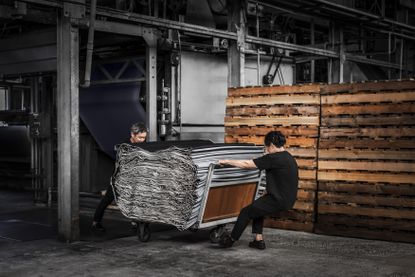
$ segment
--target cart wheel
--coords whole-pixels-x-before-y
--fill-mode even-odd
[[[144,223],[140,222],[136,224],[138,224],[137,233],[138,239],[142,242],[147,242],[149,241],[151,236],[151,232],[149,227],[149,223]]]
[[[210,241],[213,243],[218,243],[221,237],[225,230],[225,225],[221,225],[214,228],[210,231]]]

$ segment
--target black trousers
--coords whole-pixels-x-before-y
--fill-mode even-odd
[[[106,208],[111,204],[114,199],[114,197],[113,190],[111,185],[108,185],[105,195],[104,195],[96,209],[93,219],[93,221],[97,222],[101,222],[102,219]]]
[[[256,200],[251,204],[247,206],[242,209],[239,215],[232,231],[231,236],[234,240],[238,240],[247,226],[250,220],[252,220],[252,233],[258,234],[262,234],[263,228],[264,216],[267,216],[283,210],[277,200],[276,200],[270,195],[264,195]]]

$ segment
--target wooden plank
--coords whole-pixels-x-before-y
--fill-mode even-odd
[[[307,212],[313,212],[314,210],[314,203],[306,202],[301,201],[297,200],[294,205],[293,209],[296,210]]]
[[[286,146],[312,147],[316,147],[317,145],[317,139],[315,138],[292,137],[287,137],[289,138],[286,138]],[[226,136],[224,140],[228,143],[253,143],[257,145],[261,145],[264,141],[264,137],[262,136],[242,136],[234,137]]]
[[[360,159],[383,160],[415,160],[415,151],[407,150],[370,150],[352,149],[348,150],[338,149],[321,149],[317,151],[320,159]]]
[[[285,147],[286,150],[292,155],[297,158],[297,157],[310,158],[316,158],[317,152],[317,150],[312,148],[307,148],[289,147]]]
[[[282,220],[287,219],[296,221],[305,222],[307,221],[310,222],[314,220],[314,216],[313,213],[299,212],[300,211],[291,210],[287,210],[289,211],[284,211],[278,212],[272,215],[267,217],[267,219],[274,220]]]
[[[317,218],[318,224],[337,224],[349,226],[360,227],[365,227],[382,229],[397,230],[401,230],[415,232],[415,221],[394,219],[385,219],[366,217],[349,216],[335,215],[323,214],[319,214]]]
[[[351,215],[355,215],[386,218],[406,219],[415,220],[415,210],[397,209],[387,208],[383,208],[375,207],[377,208],[367,207],[356,206],[338,205],[332,205],[318,203],[318,214],[338,214]]]
[[[302,125],[314,125],[319,126],[319,116],[309,116],[311,117],[303,116],[281,116],[279,117],[275,116],[272,117],[225,117],[225,127],[239,126],[241,125],[254,126],[258,125],[279,126]]]
[[[302,179],[310,179],[315,180],[316,178],[316,170],[311,170],[299,169],[299,178]]]
[[[357,161],[335,161],[331,160],[329,161],[319,160],[318,165],[319,169],[349,170],[370,171],[379,171],[402,172],[415,172],[415,163],[393,162],[379,162]]]
[[[375,173],[369,173],[347,172],[336,172],[332,171],[330,172],[322,171],[318,171],[317,175],[318,181],[336,181],[334,180],[340,181],[373,182],[389,183],[394,184],[415,184],[415,175],[411,174],[397,174]]]
[[[299,180],[298,188],[304,189],[307,190],[316,190],[317,188],[317,184],[316,180]]]
[[[291,136],[317,137],[319,133],[317,126],[304,126],[286,127],[282,127],[260,126],[249,127],[247,126],[240,126],[238,127],[225,127],[225,134],[232,136],[239,136],[237,135],[243,136],[249,135],[264,136],[271,131],[279,131],[283,133],[286,137]]]
[[[326,139],[336,137],[346,137],[350,138],[361,137],[368,137],[372,138],[385,137],[383,138],[389,137],[394,138],[411,137],[415,137],[415,128],[405,127],[398,127],[400,126],[392,127],[393,126],[386,128],[379,127],[365,128],[332,128],[322,127],[320,130],[320,138]]]
[[[329,116],[342,115],[349,115],[370,114],[374,115],[385,114],[396,114],[411,113],[415,113],[415,105],[412,103],[384,103],[380,104],[376,104],[354,105],[322,105],[321,109],[321,113],[323,117]]]
[[[390,195],[386,196],[357,195],[347,194],[342,193],[322,192],[318,192],[319,203],[322,204],[326,202],[327,204],[340,203],[351,205],[354,204],[361,204],[375,206],[383,206],[407,208],[415,208],[415,198],[403,197],[391,197]]]
[[[400,126],[411,126],[415,125],[415,115],[403,115],[401,116],[390,116],[368,117],[359,116],[355,117],[347,117],[341,118],[335,117],[333,118],[329,117],[325,117],[321,118],[321,126],[333,127],[336,126],[352,126],[354,127],[359,125],[364,126],[378,126],[382,125],[387,126],[385,125]]]
[[[318,115],[320,111],[319,105],[309,106],[292,106],[288,105],[278,106],[272,106],[266,105],[268,106],[252,107],[248,106],[238,107],[240,106],[232,107],[226,107],[226,116],[241,116],[266,115],[264,116],[277,115]]]
[[[377,239],[391,241],[403,242],[407,242],[414,243],[415,241],[415,234],[411,233],[403,232],[398,232],[382,230],[370,230],[366,228],[348,227],[336,225],[324,224],[319,224],[315,224],[314,232],[318,234],[334,235],[339,236],[355,237],[359,238],[372,239]]]
[[[299,189],[297,193],[297,200],[306,201],[314,201],[315,197],[315,192],[313,191],[309,191],[301,189]]]
[[[402,140],[394,139],[338,139],[334,138],[332,139],[321,139],[319,145],[320,148],[357,148],[363,149],[367,148],[374,149],[411,149],[415,148],[415,144],[413,139]]]
[[[402,102],[415,101],[415,90],[410,92],[399,92],[377,93],[348,94],[323,95],[321,97],[321,103],[324,104],[360,103],[368,103],[372,104],[375,102],[392,102],[397,103]]]
[[[315,225],[311,222],[297,222],[286,220],[278,220],[266,219],[264,222],[264,226],[270,228],[274,228],[292,230],[310,232],[314,231],[313,230],[313,225]]]
[[[296,160],[298,167],[303,168],[310,168],[315,169],[317,165],[317,161],[314,159],[308,159],[296,158]]]
[[[328,85],[322,86],[320,88],[321,93],[329,93],[348,92],[371,91],[382,91],[386,90],[389,91],[406,90],[415,89],[415,82],[412,80],[406,80],[404,81],[368,82],[360,83],[335,84]]]
[[[277,86],[265,86],[257,87],[235,88],[228,88],[228,96],[240,96],[263,95],[270,95],[288,93],[297,93],[301,94],[306,93],[319,93],[320,89],[320,85],[316,84],[312,84],[308,85],[299,85],[291,86],[293,85]]]
[[[404,185],[400,184],[399,186],[395,185],[385,184],[379,184],[357,183],[347,183],[341,182],[335,181],[337,182],[319,182],[319,191],[337,192],[357,194],[361,193],[365,194],[380,195],[384,195],[410,197],[415,197],[415,187],[412,185]]]
[[[228,97],[226,100],[226,107],[249,105],[247,106],[258,105],[265,105],[288,104],[320,104],[319,95],[298,95],[292,94],[294,95],[279,95],[265,96],[243,97]]]

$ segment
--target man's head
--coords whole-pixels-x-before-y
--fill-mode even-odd
[[[145,141],[147,137],[147,133],[148,133],[146,126],[142,123],[141,122],[137,122],[137,123],[132,124],[130,130],[130,142],[133,143],[141,143]]]
[[[268,133],[267,133],[264,139],[264,143],[267,153],[270,153],[275,152],[274,149],[275,148],[276,149],[283,148],[284,144],[285,146],[286,139],[284,135],[279,131],[272,131]]]

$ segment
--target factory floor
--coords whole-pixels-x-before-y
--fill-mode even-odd
[[[30,203],[30,194],[5,192],[0,190],[0,276],[162,276],[333,276],[415,276],[415,244],[398,243],[319,235],[301,232],[271,229],[263,230],[268,248],[264,251],[252,249],[247,245],[251,238],[248,228],[239,242],[231,249],[220,249],[217,245],[210,242],[208,229],[195,232],[185,231],[180,232],[168,226],[160,224],[152,224],[152,239],[146,243],[140,242],[134,234],[129,222],[116,212],[107,212],[105,224],[107,231],[105,235],[97,236],[90,232],[89,227],[93,210],[81,210],[81,241],[73,243],[61,243],[56,238],[56,210],[52,208],[38,207]]]

